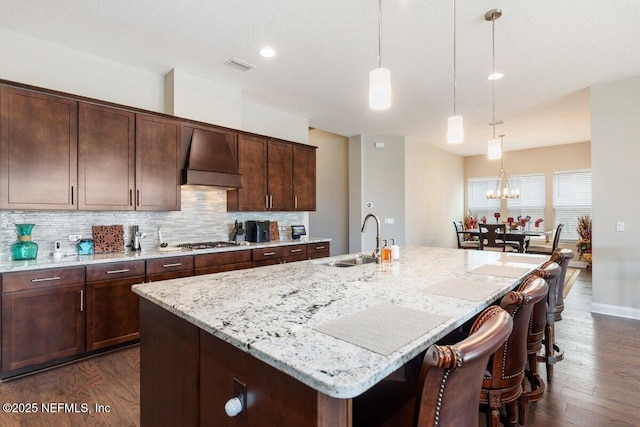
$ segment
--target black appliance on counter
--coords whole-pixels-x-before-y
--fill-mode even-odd
[[[270,221],[252,221],[246,221],[246,240],[250,242],[270,242]]]

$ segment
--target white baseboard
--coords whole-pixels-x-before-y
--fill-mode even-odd
[[[640,320],[640,309],[605,304],[595,303],[591,303],[591,313],[600,314],[618,317],[628,318],[633,319]]]

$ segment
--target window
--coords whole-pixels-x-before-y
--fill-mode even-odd
[[[576,230],[577,224],[577,217],[583,215],[592,213],[592,173],[589,169],[585,171],[577,171],[555,172],[553,175],[553,199],[554,221],[554,229],[558,224],[563,223],[564,227],[561,236],[563,240],[577,240],[579,237]]]
[[[483,215],[486,217],[488,223],[493,223],[494,219],[494,213],[500,212],[500,200],[494,199],[487,199],[486,194],[489,189],[495,189],[497,182],[497,177],[492,178],[470,178],[468,181],[468,197],[467,206],[470,213],[476,215],[479,222]]]
[[[518,216],[526,217],[530,215],[530,221],[528,224],[528,228],[534,229],[535,225],[535,221],[541,218],[545,220],[544,214],[545,212],[545,174],[536,174],[534,175],[514,175],[509,177],[512,187],[520,189],[520,198],[516,199],[507,199],[507,211],[508,217],[513,217],[516,222]],[[545,230],[545,225],[543,222],[539,229]],[[548,229],[552,226],[548,224]]]

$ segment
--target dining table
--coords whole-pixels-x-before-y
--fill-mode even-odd
[[[541,230],[515,229],[507,230],[504,241],[518,243],[518,252],[522,253],[526,253],[526,249],[528,248],[531,237],[543,237],[548,240],[549,232]],[[481,233],[480,228],[473,228],[475,229],[469,229],[458,231],[458,234],[479,238]]]

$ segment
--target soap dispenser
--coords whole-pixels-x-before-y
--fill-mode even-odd
[[[395,261],[399,260],[400,256],[400,250],[399,246],[396,244],[396,240],[397,239],[393,238],[391,240],[391,245],[392,259]]]
[[[390,247],[388,246],[388,242],[385,238],[385,240],[383,240],[384,247],[383,245],[381,256],[382,260],[382,262],[391,262],[392,260],[392,251]]]

